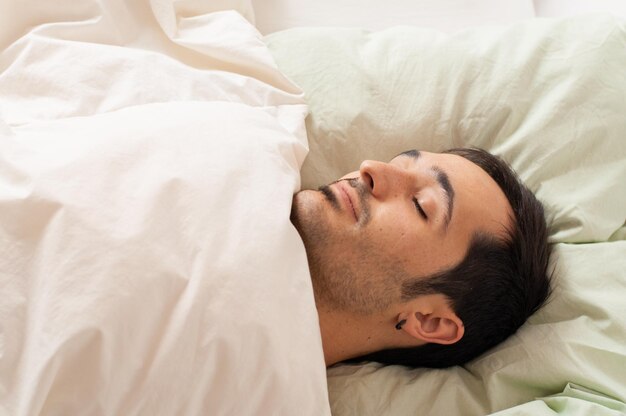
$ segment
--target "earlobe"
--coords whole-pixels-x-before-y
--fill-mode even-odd
[[[433,313],[425,314],[418,312],[413,313],[406,318],[406,323],[401,327],[404,331],[415,338],[422,340],[429,343],[434,343],[446,345],[453,344],[459,341],[464,334],[464,327],[462,322],[455,313],[445,316],[441,316]]]

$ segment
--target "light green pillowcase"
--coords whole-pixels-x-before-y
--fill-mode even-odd
[[[388,160],[402,151],[414,148],[437,151],[452,147],[473,146],[485,148],[507,160],[544,203],[552,220],[552,240],[564,242],[605,241],[623,225],[626,217],[626,23],[607,15],[592,15],[558,20],[536,19],[511,26],[478,28],[449,35],[432,30],[409,27],[398,27],[375,33],[354,29],[322,28],[298,28],[272,34],[266,39],[280,69],[304,89],[310,109],[307,125],[310,153],[302,169],[303,187],[317,187],[357,168],[363,159]]]
[[[310,152],[302,171],[303,187],[316,187],[358,168],[363,158],[386,160],[409,148],[437,151],[458,146],[484,147],[508,161],[544,203],[552,220],[552,241],[565,242],[613,241],[599,244],[558,244],[555,251],[557,278],[552,301],[508,340],[467,365],[444,370],[414,369],[374,364],[334,367],[327,372],[333,415],[457,414],[482,415],[528,402],[529,407],[548,404],[531,400],[561,392],[570,381],[625,403],[626,367],[626,307],[623,300],[626,283],[626,245],[623,239],[626,214],[626,23],[606,15],[593,15],[558,20],[537,19],[506,27],[477,28],[451,35],[418,28],[400,27],[374,33],[354,29],[306,28],[276,33],[266,38],[280,69],[304,89],[310,112],[307,122]]]
[[[574,384],[568,383],[563,392],[548,397],[544,397],[531,402],[495,413],[491,416],[524,416],[528,415],[539,416],[555,416],[559,415],[568,416],[623,416],[626,412],[626,404],[586,388]]]

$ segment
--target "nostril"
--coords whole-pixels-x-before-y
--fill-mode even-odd
[[[373,189],[374,185],[374,181],[373,178],[369,173],[365,172],[364,172],[363,176],[364,182],[368,185],[370,189]]]
[[[359,170],[360,172],[360,179],[364,186],[369,187],[368,191],[373,192],[374,182],[373,173],[375,173],[376,167],[376,162],[370,160],[366,160],[361,163]]]

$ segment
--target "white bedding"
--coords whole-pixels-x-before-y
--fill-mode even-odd
[[[0,1],[0,253],[0,414],[330,414],[327,381],[304,248],[288,219],[291,194],[300,187],[299,171],[308,149],[303,120],[307,110],[302,91],[278,71],[259,34],[249,23],[256,19],[248,0],[149,0],[131,1]],[[410,147],[437,149],[457,145],[482,145],[510,160],[556,215],[551,237],[556,242],[560,275],[554,300],[511,339],[465,367],[435,370],[366,365],[333,367],[328,373],[333,414],[448,414],[567,414],[575,405],[576,414],[617,414],[626,410],[624,277],[626,242],[624,178],[626,155],[624,124],[623,23],[598,17],[580,43],[580,22],[530,22],[513,28],[475,30],[451,37],[430,30],[400,28],[370,36],[359,30],[273,38],[273,48],[294,81],[304,88],[313,112],[308,120],[312,151],[302,172],[308,185],[337,178],[365,157],[384,159]],[[220,11],[233,6],[242,14]]]
[[[0,53],[0,253],[0,414],[21,415],[52,414],[128,415],[151,414],[330,414],[323,353],[304,246],[288,218],[292,195],[300,186],[299,169],[308,150],[303,122],[307,111],[300,90],[281,75],[255,29],[238,13],[215,11],[216,2],[82,2],[80,8],[68,0],[49,7],[45,1],[28,5],[44,21],[3,32],[4,49]],[[26,6],[16,1],[2,7],[18,9]],[[32,15],[20,14],[18,21],[27,22]]]

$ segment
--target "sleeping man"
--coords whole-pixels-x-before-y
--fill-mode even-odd
[[[348,360],[367,360],[411,366],[444,367],[463,364],[501,342],[516,331],[546,300],[550,293],[550,278],[547,271],[550,248],[547,241],[547,228],[542,206],[506,163],[485,151],[474,149],[453,149],[440,154],[415,151],[404,152],[388,162],[364,161],[359,170],[317,190],[305,190],[295,194],[291,218],[305,244],[319,318],[326,366]]]

